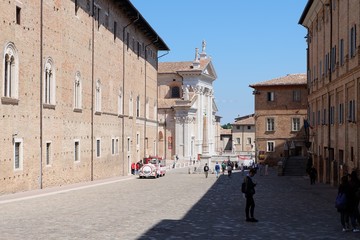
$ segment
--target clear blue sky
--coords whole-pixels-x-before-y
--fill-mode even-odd
[[[170,48],[169,54],[159,59],[160,62],[192,61],[195,55],[195,47],[201,48],[202,39],[206,41],[206,52],[212,59],[218,78],[214,83],[215,101],[219,110],[217,114],[222,117],[221,124],[232,123],[236,117],[254,113],[254,97],[249,85],[289,74],[306,72],[306,29],[297,23],[305,7],[307,0],[260,0],[256,1],[240,0],[225,0],[221,1],[207,0],[130,0],[147,21]]]

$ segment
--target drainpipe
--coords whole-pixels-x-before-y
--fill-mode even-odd
[[[158,111],[156,111],[156,144],[157,142],[156,151],[155,150],[157,156],[158,154],[158,143],[159,141],[158,136],[159,128],[158,115]],[[165,149],[164,154],[165,162],[166,160],[167,149],[166,142],[167,142],[166,135],[166,109],[165,111],[165,116],[164,137],[165,135],[164,143]],[[170,53],[169,52],[168,50],[167,53],[164,54],[157,57],[156,68],[158,73],[158,59],[159,59],[164,56]],[[158,109],[158,100],[159,90],[157,85],[156,98],[156,106]],[[164,163],[166,164],[166,162]]]
[[[327,165],[328,167],[326,168],[327,174],[329,181],[328,183],[332,182],[331,181],[330,176],[331,178],[330,173],[331,173],[330,164],[333,159],[330,159],[331,156],[332,158],[331,152],[332,154],[331,147],[331,126],[330,121],[331,113],[330,115],[331,103],[331,99],[329,90],[329,88],[327,92],[328,94],[328,140],[328,154]],[[332,80],[332,58],[333,60],[332,51],[332,33],[333,23],[332,4],[332,0],[329,1],[330,15],[330,50],[330,62],[329,81],[329,85]]]
[[[94,80],[95,80],[94,75],[94,57],[95,59],[94,52],[94,47],[95,39],[94,41],[95,33],[95,16],[94,9],[95,1],[93,0],[92,3],[92,30],[91,43],[92,47],[91,52],[91,75],[92,89],[91,94],[92,92],[91,99],[91,148],[90,155],[91,153],[90,162],[90,180],[93,181],[93,175],[94,169],[93,165],[94,159],[94,153],[93,155],[94,149],[94,113],[95,115],[94,106],[94,88],[95,90],[94,83],[95,85]]]
[[[41,0],[40,5],[40,76],[39,74],[40,82],[40,92],[39,90],[40,96],[40,150],[39,175],[39,189],[43,189],[42,177],[43,171],[42,167],[43,157],[43,147],[42,149],[43,141],[43,109],[42,105],[43,101],[43,83],[42,79],[43,69],[43,0]]]
[[[122,101],[122,105],[123,115],[126,115],[124,114],[125,106],[125,69],[126,71],[125,64],[125,52],[126,54],[125,47],[125,37],[126,29],[131,25],[138,21],[140,17],[139,16],[139,12],[137,15],[137,18],[128,24],[123,28],[123,76],[122,95],[123,93]],[[125,116],[123,116],[122,121],[122,143],[123,161],[124,159],[123,168],[123,175],[125,175],[125,146],[124,148],[125,142],[125,133],[124,135],[125,127]]]
[[[147,67],[146,69],[147,63],[147,47],[159,41],[157,36],[156,40],[146,45],[144,49],[145,51],[145,61],[144,65],[145,71],[144,69],[145,77],[145,86],[144,84],[145,95],[144,99],[145,105],[145,113],[144,120],[145,118],[144,124],[144,157],[148,157],[146,156],[146,142],[147,136],[146,138],[147,128],[147,111],[146,107],[147,91]],[[157,157],[157,152],[155,148],[155,154]]]

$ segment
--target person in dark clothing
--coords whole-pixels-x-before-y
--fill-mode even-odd
[[[206,177],[207,179],[208,175],[209,168],[206,162],[204,168],[205,177]]]
[[[244,178],[245,186],[245,192],[244,192],[246,200],[246,205],[245,209],[246,219],[247,222],[258,222],[258,220],[254,218],[254,214],[255,202],[253,196],[255,193],[255,188],[256,184],[253,182],[252,177],[255,175],[256,171],[254,168],[250,169],[248,175]]]
[[[349,216],[350,218],[352,227],[353,227],[352,231],[354,232],[358,232],[360,231],[356,228],[356,224],[354,216],[353,211],[354,200],[351,191],[351,187],[348,178],[348,176],[344,176],[341,178],[341,182],[339,186],[338,193],[339,194],[345,194],[346,198],[346,205],[343,207],[337,209],[340,214],[340,218],[341,224],[343,228],[342,230],[343,232],[350,231],[349,227]]]
[[[358,191],[360,187],[360,182],[357,176],[357,174],[355,170],[349,175],[349,215],[352,220],[353,221],[357,221],[359,225],[360,221],[360,215],[358,207],[359,205],[359,200]]]
[[[317,171],[314,166],[312,166],[309,171],[310,183],[311,185],[315,184],[316,179],[317,175]]]

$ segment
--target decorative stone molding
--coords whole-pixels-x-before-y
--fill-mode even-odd
[[[174,117],[176,123],[179,124],[187,123],[191,123],[195,122],[196,118],[194,117],[184,116],[180,116],[178,117]]]

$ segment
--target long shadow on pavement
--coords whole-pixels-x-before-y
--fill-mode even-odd
[[[269,176],[254,176],[257,183],[255,199],[256,204],[255,217],[260,221],[256,223],[245,222],[245,201],[240,190],[243,177],[240,172],[234,172],[231,179],[225,175],[221,175],[208,191],[188,212],[181,220],[163,220],[139,237],[139,240],[152,239],[270,239],[360,239],[360,233],[342,232],[339,215],[334,207],[334,200],[338,189],[325,184],[310,185],[307,177],[289,177],[276,175],[276,169],[271,169]]]

